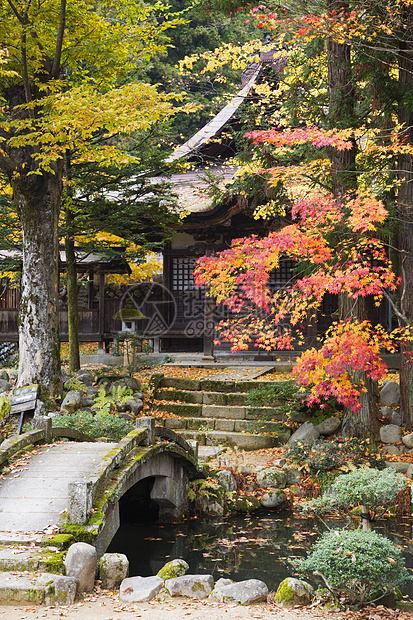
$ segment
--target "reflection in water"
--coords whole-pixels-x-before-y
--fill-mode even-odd
[[[294,575],[294,569],[289,561],[306,554],[325,528],[317,520],[298,518],[290,513],[265,513],[249,516],[232,516],[221,520],[203,519],[189,519],[178,525],[162,525],[152,520],[144,520],[142,513],[138,523],[125,522],[121,512],[121,526],[107,551],[125,553],[130,560],[130,575],[153,576],[169,559],[182,558],[189,562],[189,573],[211,573],[215,579],[222,577],[231,578],[238,581],[251,578],[260,578],[273,591],[285,577]],[[390,520],[374,523],[375,530],[390,537],[405,553],[407,567],[413,568],[413,549],[410,519]],[[413,597],[413,584],[404,588],[405,593]],[[333,525],[339,528],[344,526],[337,521]]]

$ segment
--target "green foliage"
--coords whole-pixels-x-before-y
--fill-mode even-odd
[[[112,405],[116,406],[117,403],[124,404],[133,396],[133,391],[126,386],[119,385],[114,387],[111,394],[107,394],[106,389],[106,384],[99,385],[98,393],[95,399],[95,401],[91,408],[99,413],[107,413],[108,409]]]
[[[358,467],[362,465],[366,465],[373,468],[381,469],[385,467],[385,462],[371,443],[369,439],[361,440],[354,438],[346,439],[342,438],[338,438],[327,441],[318,440],[311,444],[303,442],[294,442],[285,455],[287,459],[296,463],[298,466],[309,469],[314,472],[329,470],[340,467],[345,463],[349,463],[353,466]]]
[[[87,386],[78,379],[76,378],[71,378],[67,388],[68,391],[73,390],[81,391],[82,392],[86,392],[87,390]]]
[[[321,538],[312,548],[310,555],[306,558],[298,561],[295,565],[299,572],[321,576],[329,589],[336,598],[340,597],[340,601],[355,605],[365,604],[378,598],[400,586],[412,579],[404,565],[402,553],[385,537],[374,532],[356,531],[341,531],[335,530],[325,534]]]
[[[0,424],[1,424],[3,420],[7,417],[10,412],[11,406],[10,402],[6,395],[1,395],[0,398]]]
[[[95,414],[85,411],[78,411],[72,414],[66,414],[54,419],[54,424],[60,426],[78,429],[96,439],[104,436],[112,441],[119,441],[134,428],[133,422],[118,417],[118,416],[103,412],[99,412]]]
[[[391,467],[381,470],[366,468],[359,468],[347,474],[338,476],[332,484],[328,494],[324,494],[320,497],[306,502],[302,509],[304,513],[314,513],[319,514],[335,512],[349,513],[353,508],[363,505],[373,512],[372,519],[376,517],[377,513],[382,514],[393,504],[398,493],[406,487],[406,479],[402,474],[395,472]]]
[[[254,407],[270,407],[276,410],[277,413],[281,413],[285,422],[299,413],[305,396],[297,384],[292,380],[280,381],[276,384],[265,385],[249,392],[247,399],[247,406]],[[270,417],[274,417],[273,413]]]

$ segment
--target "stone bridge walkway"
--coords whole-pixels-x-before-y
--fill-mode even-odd
[[[59,523],[68,504],[68,484],[91,474],[103,457],[118,444],[110,443],[65,442],[60,444],[45,445],[37,448],[33,455],[21,459],[22,464],[13,468],[11,472],[0,477],[0,533],[41,532]]]

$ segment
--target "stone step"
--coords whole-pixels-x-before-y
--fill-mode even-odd
[[[248,451],[256,450],[273,447],[277,445],[277,439],[270,436],[232,432],[210,431],[206,433],[186,430],[188,431],[177,431],[187,440],[196,440],[200,446],[224,446],[238,449]]]
[[[157,400],[164,400],[195,404],[220,405],[241,406],[246,404],[248,396],[248,393],[236,393],[212,392],[192,391],[173,389],[164,389],[162,388],[156,391],[155,396]]]
[[[276,385],[279,381],[241,380],[237,381],[233,380],[220,380],[211,378],[197,379],[192,379],[181,377],[163,377],[160,383],[160,388],[173,388],[177,390],[212,392],[237,393],[244,393],[261,387],[264,385]]]
[[[272,432],[276,432],[281,428],[278,422],[263,422],[248,420],[225,419],[203,418],[166,418],[164,421],[164,426],[177,431],[183,430],[207,432],[211,431],[232,432],[250,432],[255,433],[264,432],[268,433]]]
[[[63,557],[61,553],[56,553],[46,549],[30,549],[22,550],[21,547],[5,547],[0,549],[0,572],[11,571],[39,571],[57,573],[64,573]]]
[[[191,404],[187,403],[167,403],[160,401],[155,400],[152,404],[151,408],[155,410],[164,411],[180,416],[185,417],[198,417],[202,416],[202,405]]]
[[[71,605],[75,602],[76,586],[76,581],[74,578],[61,575],[55,575],[48,573],[35,573],[33,576],[22,573],[18,573],[0,572],[0,605],[20,605]]]

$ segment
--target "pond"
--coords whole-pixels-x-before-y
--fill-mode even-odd
[[[294,570],[289,561],[307,554],[311,546],[326,528],[318,520],[299,517],[290,512],[263,512],[247,516],[230,516],[218,519],[193,518],[176,525],[169,525],[143,520],[137,523],[123,521],[107,552],[123,552],[130,560],[130,575],[149,576],[155,574],[167,561],[177,558],[182,558],[188,561],[190,574],[203,573],[212,574],[216,580],[223,577],[239,581],[251,578],[257,578],[265,582],[270,590],[274,590],[283,579],[294,574]],[[413,548],[410,518],[381,520],[373,524],[375,530],[390,537],[395,545],[402,549],[406,560],[406,566],[413,570]],[[413,581],[402,591],[413,599]],[[343,523],[331,520],[329,527],[343,527]]]

